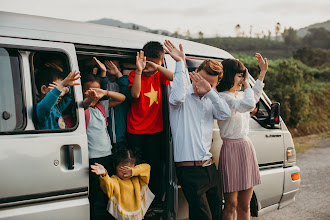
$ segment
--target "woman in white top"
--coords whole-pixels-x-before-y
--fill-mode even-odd
[[[222,79],[217,87],[220,96],[225,99],[232,111],[232,116],[226,120],[219,120],[218,125],[220,129],[220,135],[223,141],[219,161],[219,171],[221,176],[222,188],[225,199],[225,205],[223,215],[223,220],[232,219],[237,208],[237,219],[250,219],[250,202],[253,192],[253,186],[257,185],[261,183],[258,165],[253,144],[247,136],[249,129],[249,124],[250,112],[255,108],[256,104],[260,98],[264,85],[263,81],[268,67],[267,58],[263,59],[261,55],[257,52],[256,57],[261,70],[260,75],[253,88],[250,87],[247,68],[239,61],[234,59],[227,59],[222,62],[224,72]],[[240,89],[244,84],[244,92]]]

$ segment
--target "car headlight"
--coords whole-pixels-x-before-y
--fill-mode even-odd
[[[296,152],[294,147],[290,147],[288,148],[287,149],[287,158],[286,158],[288,163],[295,163],[296,161]]]

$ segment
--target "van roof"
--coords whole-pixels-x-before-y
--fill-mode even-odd
[[[208,57],[219,58],[234,58],[228,52],[214,47],[186,40],[160,35],[138,31],[84,22],[72,21],[38,16],[21,14],[0,11],[0,36],[20,38],[28,39],[32,39],[80,44],[103,46],[107,46],[119,48],[141,49],[146,42],[151,41],[156,41],[163,42],[167,39],[171,40],[174,44],[178,45],[180,42],[183,46],[186,54]]]

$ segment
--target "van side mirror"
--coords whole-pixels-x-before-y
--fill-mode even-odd
[[[275,125],[280,123],[280,103],[278,102],[274,102],[276,103],[272,103],[270,107],[271,107],[271,108],[268,120],[269,125],[273,127]]]

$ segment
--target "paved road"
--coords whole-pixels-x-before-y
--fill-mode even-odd
[[[251,218],[254,220],[293,220],[291,219],[300,220],[330,220],[330,138],[321,140],[319,147],[313,148],[304,153],[297,155],[297,164],[301,170],[301,178],[302,180],[300,189],[296,196],[296,201],[292,204],[279,210],[274,211],[257,218]]]

